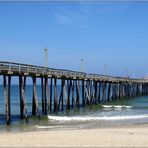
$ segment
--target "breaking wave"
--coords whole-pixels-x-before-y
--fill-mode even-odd
[[[103,108],[133,108],[133,106],[120,105],[102,105]]]
[[[75,116],[71,117],[63,116],[48,116],[49,121],[50,120],[63,121],[86,121],[101,120],[119,120],[134,119],[139,119],[148,118],[148,114],[144,115],[137,115],[133,116],[135,115],[125,116],[108,116],[98,117],[94,116],[96,117],[88,116]]]

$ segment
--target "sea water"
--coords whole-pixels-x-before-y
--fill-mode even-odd
[[[5,123],[5,118],[3,114],[5,113],[5,102],[3,92],[3,87],[4,86],[0,85],[0,130],[3,131],[27,131],[50,130],[54,130],[67,129],[72,128],[70,129],[85,128],[95,128],[102,127],[117,126],[126,125],[141,124],[148,123],[148,96],[142,96],[130,98],[123,99],[119,99],[97,105],[87,105],[84,107],[79,107],[81,108],[75,110],[72,108],[68,112],[64,111],[64,112],[61,111],[57,113],[50,113],[49,112],[47,116],[39,116],[41,117],[33,116],[35,117],[31,116],[29,118],[29,123],[26,123],[25,120],[20,120],[19,116],[20,112],[19,103],[19,89],[18,85],[12,85],[11,88],[11,104],[12,122],[10,126],[6,126]],[[26,94],[27,110],[29,114],[31,114],[32,108],[32,89],[33,89],[31,85],[27,85],[26,88]],[[37,96],[38,98],[39,108],[41,111],[41,86],[37,84]],[[57,90],[59,96],[60,93],[60,88],[58,85]]]

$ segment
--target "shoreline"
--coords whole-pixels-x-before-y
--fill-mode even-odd
[[[145,130],[148,128],[148,124],[138,124],[136,125],[121,126],[107,127],[96,128],[84,129],[78,129],[56,130],[41,131],[21,132],[16,133],[14,132],[6,132],[0,133],[0,147],[146,147],[148,146],[148,142],[147,138],[148,134],[148,130]]]
[[[120,124],[105,126],[99,126],[95,125],[97,126],[92,125],[82,126],[76,126],[74,125],[70,126],[66,126],[60,125],[54,126],[48,125],[50,126],[39,125],[35,125],[25,124],[23,128],[23,126],[13,125],[2,125],[4,126],[0,128],[0,136],[1,134],[10,133],[15,133],[13,134],[22,133],[30,133],[34,132],[55,131],[53,132],[60,131],[68,131],[79,130],[83,130],[100,129],[106,129],[123,128],[128,128],[126,127],[130,128],[143,127],[141,128],[146,127],[148,127],[148,123],[136,123],[132,124],[124,124],[118,125]]]

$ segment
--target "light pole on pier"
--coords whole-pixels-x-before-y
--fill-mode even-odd
[[[126,73],[128,79],[129,77],[129,72],[127,68]]]
[[[84,61],[81,57],[81,70],[84,74]]]
[[[46,48],[44,49],[45,55],[45,67],[48,67],[48,49]]]

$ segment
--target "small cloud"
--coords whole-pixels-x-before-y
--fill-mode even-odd
[[[80,9],[71,10],[65,9],[67,8],[63,9],[60,9],[59,12],[58,11],[55,15],[57,22],[63,24],[67,25],[71,25],[78,28],[82,29],[86,29],[87,27],[85,23],[84,25],[84,22],[87,18],[85,14],[84,15],[84,11],[83,13],[80,7],[78,8]]]
[[[82,2],[84,1],[80,2],[80,10],[85,14],[89,14],[91,11],[91,7],[90,6],[92,5],[86,2]]]
[[[65,15],[57,13],[56,16],[56,18],[59,23],[66,24],[71,24],[75,21],[73,19]]]

